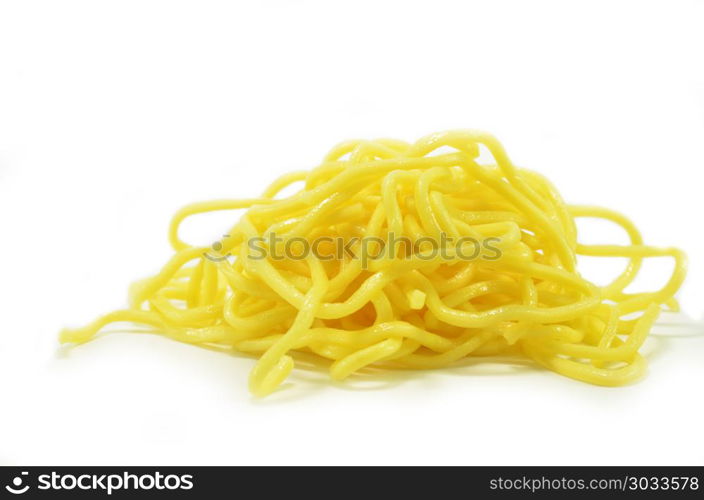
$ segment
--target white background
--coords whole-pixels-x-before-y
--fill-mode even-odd
[[[330,2],[290,1],[248,2],[67,2],[5,1],[0,4],[0,308],[0,464],[703,464],[704,457],[702,385],[704,381],[704,239],[702,235],[704,143],[704,3],[691,1],[528,2],[372,1]],[[263,402],[251,399],[245,385],[253,361],[149,336],[114,334],[69,351],[57,348],[57,332],[124,305],[128,282],[156,271],[170,255],[165,236],[169,216],[181,205],[197,200],[257,195],[272,178],[289,170],[312,167],[335,142],[353,137],[392,136],[408,140],[449,128],[481,128],[496,134],[516,164],[538,170],[553,180],[569,202],[601,204],[629,214],[651,244],[680,246],[690,254],[690,277],[679,295],[692,325],[659,327],[645,348],[651,363],[647,378],[633,386],[611,389],[589,386],[529,366],[475,365],[429,373],[393,375],[383,380],[333,384],[322,374],[296,370],[285,388]],[[185,229],[203,244],[213,241],[229,221],[202,221]],[[618,234],[607,227],[587,239],[604,242]]]

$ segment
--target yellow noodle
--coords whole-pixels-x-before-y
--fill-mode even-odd
[[[339,381],[372,365],[388,369],[424,369],[445,367],[470,356],[524,356],[562,375],[594,384],[614,386],[633,382],[645,372],[645,360],[638,352],[662,308],[676,309],[675,294],[685,277],[687,257],[678,249],[646,246],[636,227],[625,216],[604,208],[566,205],[555,187],[540,174],[514,166],[497,140],[484,132],[454,131],[429,135],[412,144],[390,139],[348,141],[333,148],[314,170],[288,173],[271,184],[260,197],[242,200],[220,200],[191,204],[176,212],[169,227],[169,240],[175,253],[158,274],[131,286],[128,309],[112,312],[84,327],[61,331],[60,342],[77,343],[88,341],[109,322],[138,322],[172,339],[193,344],[226,346],[260,356],[248,380],[251,393],[262,397],[276,390],[294,368],[294,352],[312,352],[329,363],[330,377]],[[191,246],[179,237],[180,224],[189,216],[220,210],[244,210],[221,243],[213,248]],[[586,245],[578,243],[575,219],[582,217],[601,218],[619,225],[628,235],[629,245]],[[605,286],[596,286],[577,272],[577,255],[628,258],[626,269]],[[670,257],[674,262],[671,278],[658,290],[628,293],[623,290],[633,282],[646,258]],[[490,151],[494,164],[477,163],[481,148]],[[300,188],[287,197],[277,198],[283,189],[300,182]],[[300,255],[273,256],[287,249],[299,249]],[[350,245],[341,254],[338,243]]]

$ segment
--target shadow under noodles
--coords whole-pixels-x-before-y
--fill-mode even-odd
[[[689,318],[678,315],[663,314],[656,322],[640,350],[641,354],[649,361],[653,361],[662,357],[666,352],[672,348],[674,342],[685,339],[700,337],[704,336],[704,322],[699,321],[695,321]]]
[[[449,366],[431,369],[407,369],[395,367],[377,366],[366,367],[350,376],[343,381],[334,381],[329,376],[330,361],[311,353],[301,352],[291,352],[296,368],[278,390],[265,399],[252,398],[259,404],[272,404],[292,400],[298,400],[321,390],[332,388],[358,392],[386,390],[406,383],[422,381],[433,384],[437,376],[487,377],[511,376],[547,371],[530,359],[513,356],[484,356],[468,357],[458,361]],[[651,362],[660,357],[668,350],[675,339],[704,335],[704,323],[691,321],[669,321],[665,319],[657,322],[652,333],[648,337],[640,352]],[[236,358],[252,360],[258,359],[258,355],[239,352],[230,347],[213,344],[194,344],[169,337],[152,328],[133,326],[134,327],[106,329],[95,336],[95,340],[114,333],[130,333],[154,335],[215,352],[226,354]],[[65,344],[57,347],[56,354],[57,359],[68,358],[72,350],[79,345]]]
[[[470,377],[475,376],[507,376],[520,374],[526,372],[536,372],[544,370],[531,360],[514,357],[487,356],[462,359],[446,367],[430,369],[410,369],[376,366],[366,367],[350,376],[343,381],[334,381],[329,376],[329,368],[332,362],[314,354],[303,352],[290,352],[295,361],[295,369],[281,387],[267,398],[254,400],[263,403],[293,399],[297,399],[326,388],[333,388],[351,391],[378,391],[392,388],[408,382],[424,380],[429,381],[429,374]],[[195,344],[171,338],[152,328],[135,326],[127,327],[107,328],[98,333],[91,341],[99,340],[103,337],[119,333],[142,334],[153,335],[195,347],[229,355],[235,358],[254,360],[258,359],[258,355],[239,352],[230,347],[213,344]],[[80,344],[62,344],[57,347],[55,354],[57,359],[67,359]]]
[[[678,338],[699,337],[704,336],[704,320],[697,321],[683,315],[674,313],[676,314],[663,314],[654,325],[652,330],[650,336],[665,338]]]

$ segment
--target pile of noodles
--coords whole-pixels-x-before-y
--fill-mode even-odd
[[[646,246],[634,225],[622,215],[603,208],[565,205],[555,188],[540,174],[513,166],[500,144],[488,134],[468,130],[434,134],[411,144],[397,140],[349,141],[336,146],[314,170],[288,174],[275,181],[259,198],[198,203],[179,210],[170,227],[170,240],[175,253],[157,275],[132,285],[129,308],[107,314],[84,328],[63,330],[60,341],[75,344],[89,340],[109,322],[131,322],[149,325],[165,336],[187,343],[225,346],[260,357],[250,376],[250,390],[258,396],[273,392],[292,371],[296,351],[312,353],[329,361],[330,376],[337,381],[371,365],[384,368],[421,369],[444,367],[471,356],[520,355],[568,377],[600,385],[622,385],[643,375],[646,363],[638,351],[662,308],[677,309],[673,296],[685,277],[685,255],[677,249]],[[208,211],[246,209],[222,241],[212,247],[190,246],[178,237],[179,224],[188,216]],[[621,226],[631,240],[629,246],[579,244],[574,220],[579,217],[603,218]],[[640,293],[623,292],[636,276],[644,258],[670,256],[675,262],[670,280],[659,290]],[[628,265],[609,285],[599,287],[582,277],[576,267],[576,255],[628,258]],[[302,185],[296,194],[277,200],[279,191],[295,183]],[[481,151],[491,153],[491,164],[477,162]]]

